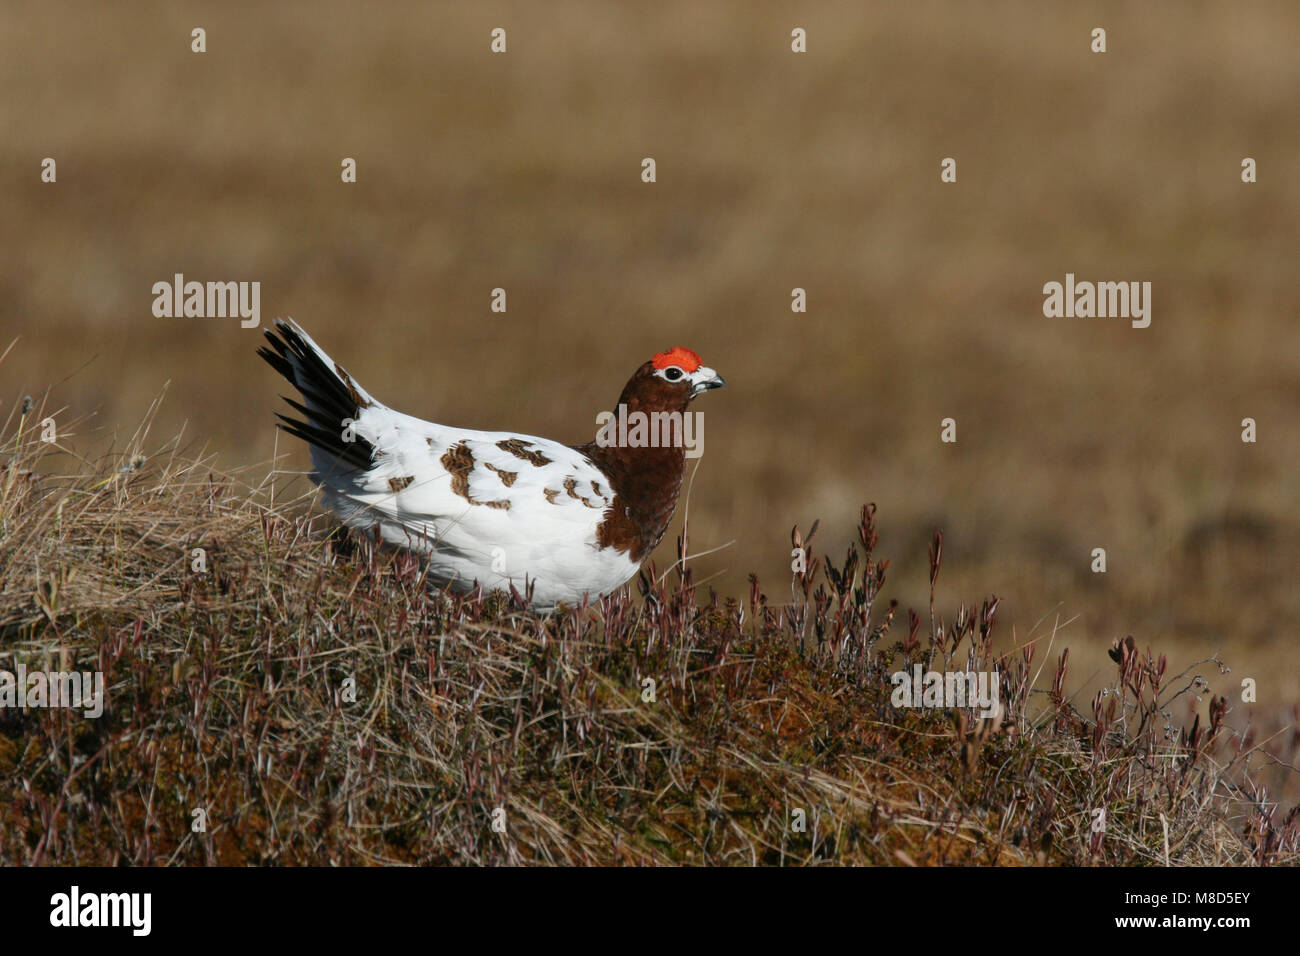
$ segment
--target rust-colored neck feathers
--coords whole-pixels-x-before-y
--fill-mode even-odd
[[[632,447],[614,444],[601,445],[593,441],[578,448],[609,477],[615,497],[598,530],[598,543],[601,548],[612,547],[638,562],[647,558],[661,540],[674,514],[685,470],[685,451],[680,442],[671,447]],[[652,362],[645,362],[622,390],[618,404],[625,407],[627,414],[686,413],[691,400],[690,386],[685,382],[670,383],[655,375]]]

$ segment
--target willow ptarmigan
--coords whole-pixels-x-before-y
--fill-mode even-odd
[[[530,435],[469,430],[432,423],[392,410],[370,396],[292,320],[278,320],[258,353],[300,391],[304,403],[286,399],[305,420],[279,416],[285,429],[310,444],[314,481],[324,488],[323,502],[348,526],[377,535],[383,542],[422,555],[434,584],[464,591],[480,585],[484,591],[532,588],[532,605],[542,610],[604,596],[630,579],[658,544],[673,516],[685,469],[684,443],[594,441],[575,447]],[[683,420],[692,398],[726,383],[691,350],[677,347],[647,360],[633,375],[619,396],[619,414],[677,413]]]

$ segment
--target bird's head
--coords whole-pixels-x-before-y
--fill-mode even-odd
[[[638,369],[623,391],[620,401],[630,408],[648,411],[683,411],[694,398],[706,391],[725,386],[725,381],[715,370],[703,364],[699,356],[692,350],[677,346],[656,355]]]

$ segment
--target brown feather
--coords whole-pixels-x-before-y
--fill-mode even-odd
[[[661,541],[673,517],[685,471],[685,449],[680,447],[628,447],[599,444],[593,440],[577,448],[608,476],[614,498],[597,530],[597,546],[627,553],[633,561],[642,562]],[[690,386],[686,381],[671,383],[655,375],[652,362],[646,362],[631,378],[621,393],[617,404],[626,405],[628,413],[685,413],[691,401]]]

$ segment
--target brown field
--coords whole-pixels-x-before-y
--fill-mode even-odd
[[[1050,660],[1068,643],[1082,703],[1111,671],[1103,651],[1123,634],[1169,655],[1172,671],[1219,651],[1233,674],[1204,673],[1232,701],[1238,677],[1259,679],[1259,704],[1235,704],[1232,724],[1286,725],[1300,700],[1300,470],[1300,269],[1300,56],[1300,7],[1291,2],[878,4],[632,3],[326,3],[28,4],[0,9],[0,333],[19,342],[0,368],[0,421],[28,393],[92,421],[63,442],[85,456],[121,447],[166,385],[151,437],[158,443],[179,431],[230,469],[271,459],[280,384],[254,355],[261,334],[231,320],[154,318],[151,285],[171,277],[262,282],[262,322],[292,314],[381,401],[437,421],[584,441],[638,363],[673,343],[695,348],[730,384],[705,398],[706,450],[689,499],[692,548],[721,550],[697,561],[697,581],[742,598],[753,570],[776,600],[789,574],[789,528],[823,518],[822,549],[840,555],[863,500],[879,503],[880,556],[891,559],[891,597],[923,607],[931,529],[945,530],[944,613],[951,595],[998,594],[1002,641],[1044,637],[1060,622]],[[1070,272],[1083,279],[1152,281],[1153,322],[1142,331],[1121,320],[1043,318],[1041,286]],[[306,468],[303,448],[280,440],[284,469]],[[509,53],[490,55],[488,32],[507,27]],[[342,157],[358,159],[359,183],[338,182]],[[809,53],[790,53],[791,27],[808,29]],[[939,183],[940,159],[958,159],[958,183]],[[940,419],[958,420],[958,444],[939,442]],[[1108,29],[1108,53],[1088,51],[1093,26]],[[57,158],[58,184],[38,181],[44,156]],[[508,314],[489,312],[490,289],[508,291]],[[192,27],[207,28],[208,53],[189,52]],[[1258,160],[1259,183],[1240,182],[1242,157]],[[808,289],[808,314],[791,314],[793,287]],[[1258,421],[1259,443],[1241,443],[1242,418]],[[1094,547],[1107,549],[1108,573],[1090,573]],[[639,181],[644,156],[657,159],[658,182]],[[669,563],[681,514],[658,559]]]

